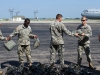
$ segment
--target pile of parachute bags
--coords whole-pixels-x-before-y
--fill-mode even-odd
[[[81,68],[81,67],[77,65],[72,63],[67,67],[65,67],[61,68],[54,65],[51,65],[39,63],[37,64],[33,64],[33,65],[29,67],[29,66],[20,65],[19,67],[12,66],[8,67],[6,72],[5,75],[94,75],[94,73],[93,72],[89,72],[87,69]]]

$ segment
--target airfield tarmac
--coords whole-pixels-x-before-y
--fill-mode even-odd
[[[31,52],[32,58],[33,63],[35,63],[39,62],[48,64],[49,62],[50,53],[49,52],[50,38],[49,27],[49,23],[31,23],[30,25],[32,28],[33,34],[36,34],[39,38],[41,43],[39,47],[36,49],[33,48],[33,44],[34,40],[32,38],[31,41],[31,46],[32,54]],[[97,75],[100,75],[100,42],[98,40],[98,35],[100,32],[100,23],[89,23],[89,24],[91,27],[93,32],[93,36],[90,38],[91,42],[90,47],[91,45],[91,53],[93,61],[93,65],[98,69],[95,70],[91,70],[97,73],[99,74]],[[65,66],[67,66],[71,63],[77,63],[77,40],[79,40],[75,37],[73,37],[66,35],[64,35],[65,45],[64,57],[65,61]],[[4,48],[3,43],[6,41],[0,41],[0,56],[1,70],[3,70],[5,72],[7,66],[11,65],[16,66],[20,65],[19,64],[18,61],[17,49],[17,45],[12,51],[8,51]],[[2,23],[2,27],[1,25],[0,28],[2,32],[5,37],[9,36],[9,34],[13,32],[13,31],[17,26],[21,24],[22,23]],[[67,29],[71,30],[71,31],[76,29],[77,27],[80,23],[63,23],[66,25]],[[83,67],[88,68],[88,63],[86,59],[86,57],[84,52],[83,50],[83,54],[82,65]],[[17,43],[17,36],[12,39]],[[24,54],[24,57],[26,60],[25,56]],[[58,62],[57,63],[58,65]]]

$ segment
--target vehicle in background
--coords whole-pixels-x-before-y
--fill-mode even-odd
[[[88,19],[100,19],[100,9],[87,9],[89,10],[84,10],[81,14],[82,16],[86,16]]]

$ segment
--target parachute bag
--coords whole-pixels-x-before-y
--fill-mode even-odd
[[[9,51],[11,51],[16,45],[16,44],[13,40],[9,40],[11,41],[8,41],[4,43],[4,47]]]
[[[40,43],[40,42],[39,38],[35,38],[35,40],[33,46],[35,48],[39,47]]]
[[[80,35],[83,33],[81,29],[77,29],[79,30],[75,30],[71,32],[74,34],[78,33]]]

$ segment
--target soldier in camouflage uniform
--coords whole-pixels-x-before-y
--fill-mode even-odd
[[[3,36],[1,30],[0,31],[0,40],[2,41],[7,40],[7,38]],[[2,71],[0,71],[0,74],[2,74]],[[1,65],[0,63],[0,67],[1,69]],[[1,24],[0,23],[0,25],[1,25]]]
[[[78,55],[78,64],[81,65],[82,57],[82,51],[84,50],[86,54],[87,58],[87,60],[89,63],[89,68],[93,68],[91,69],[95,68],[92,66],[92,61],[90,51],[91,53],[90,45],[89,47],[90,42],[89,38],[90,38],[91,35],[92,37],[92,30],[90,26],[86,23],[87,19],[86,17],[82,17],[81,22],[82,20],[82,24],[78,26],[77,30],[81,30],[82,34],[77,35],[78,39],[79,37],[78,44],[78,49],[77,47]]]
[[[6,40],[7,40],[7,38],[3,36],[1,30],[0,31],[0,40],[3,40],[1,41]]]
[[[1,41],[6,40],[8,39],[2,35],[2,31],[0,29],[0,40],[3,40]],[[1,22],[0,25],[1,27]]]
[[[27,60],[27,61],[29,64],[30,67],[32,64],[31,55],[30,42],[30,38],[35,39],[33,38],[37,38],[37,36],[30,33],[32,32],[30,25],[29,27],[30,21],[27,17],[24,22],[24,24],[20,25],[16,28],[16,31],[15,29],[11,35],[10,33],[10,37],[9,35],[8,40],[9,40],[14,36],[18,35],[18,49],[19,61],[22,65],[24,61],[22,57],[23,53],[24,52],[25,52]]]
[[[57,14],[56,17],[56,21],[52,23],[51,22],[50,29],[51,38],[50,47],[50,64],[54,64],[55,62],[55,58],[57,51],[58,53],[58,55],[61,67],[65,66],[64,65],[63,53],[64,51],[64,43],[63,36],[63,32],[68,35],[73,36],[75,35],[68,30],[67,29],[63,23],[61,23],[62,17],[62,15],[61,14]]]

